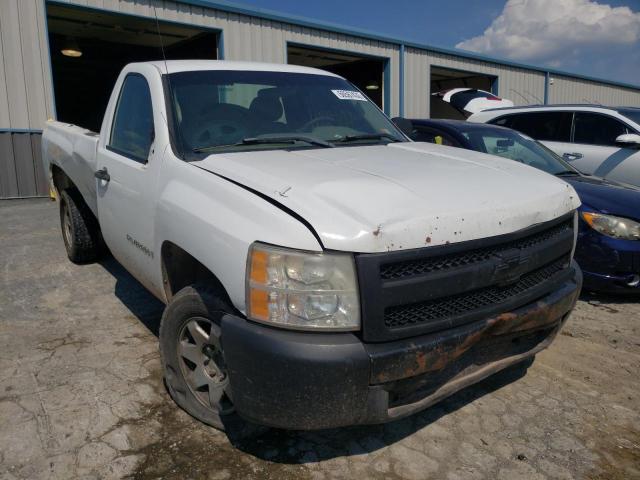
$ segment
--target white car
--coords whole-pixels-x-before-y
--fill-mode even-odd
[[[489,123],[515,129],[543,143],[549,148],[584,173],[640,187],[640,108],[630,107],[609,107],[590,105],[554,105],[491,109],[475,113],[467,119],[472,122]]]
[[[504,368],[529,359],[550,344],[574,307],[583,278],[573,258],[579,198],[571,186],[549,174],[496,156],[409,141],[369,99],[341,76],[297,66],[217,61],[176,61],[132,64],[126,67],[115,84],[99,134],[60,122],[48,122],[43,135],[43,160],[59,197],[63,239],[70,259],[78,264],[98,259],[103,239],[117,260],[167,306],[159,326],[160,348],[167,387],[174,400],[197,419],[222,429],[236,416],[261,424],[292,429],[311,429],[391,421],[420,410]]]

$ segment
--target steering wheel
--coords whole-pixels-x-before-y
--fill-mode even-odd
[[[215,120],[200,124],[193,129],[191,135],[191,144],[195,147],[205,147],[215,145],[223,145],[235,143],[248,136],[248,130],[245,124],[226,119],[222,120]]]
[[[336,120],[332,117],[328,116],[322,116],[311,119],[296,130],[300,132],[303,132],[314,127],[323,122],[327,122],[329,124],[333,123]]]
[[[242,107],[226,104],[220,104],[206,111],[199,116],[194,126],[189,129],[190,142],[192,147],[203,147],[215,145],[231,144],[239,141],[249,135],[249,128],[247,114]]]

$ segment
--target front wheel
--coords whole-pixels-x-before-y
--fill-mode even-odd
[[[178,292],[167,307],[163,315],[160,328],[160,349],[166,384],[171,396],[177,404],[196,419],[221,430],[225,430],[225,417],[230,417],[234,410],[230,397],[229,380],[227,374],[222,346],[220,324],[222,316],[230,310],[228,306],[205,288],[194,286],[188,286]]]

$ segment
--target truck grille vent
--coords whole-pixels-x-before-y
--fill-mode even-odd
[[[436,300],[402,306],[386,308],[384,318],[385,324],[388,328],[393,329],[439,320],[474,311],[484,307],[497,305],[525,292],[550,279],[556,274],[566,268],[569,260],[568,256],[564,256],[548,264],[521,277],[516,283],[506,286],[494,286],[451,297],[440,298]]]
[[[518,240],[484,248],[436,257],[383,265],[380,268],[380,275],[382,280],[394,280],[469,265],[486,261],[499,252],[515,248],[526,249],[561,235],[573,227],[573,220],[569,220],[541,232]]]

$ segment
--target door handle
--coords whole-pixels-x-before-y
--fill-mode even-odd
[[[107,182],[111,181],[110,180],[110,176],[106,167],[102,167],[104,168],[98,170],[94,173],[94,177],[98,179]]]
[[[566,160],[574,160],[579,159],[583,157],[583,154],[576,152],[572,152],[574,153],[565,153],[561,156]]]

